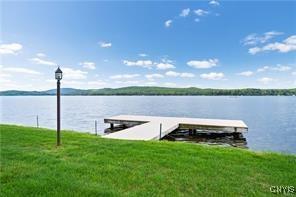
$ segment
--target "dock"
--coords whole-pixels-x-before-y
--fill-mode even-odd
[[[187,129],[192,132],[227,133],[239,134],[240,133],[247,132],[248,128],[246,124],[241,120],[208,119],[193,118],[175,117],[146,116],[130,115],[119,115],[103,119],[105,123],[110,123],[110,129],[112,129],[117,125],[121,125],[124,129],[119,131],[104,135],[104,138],[120,139],[131,140],[159,140],[173,131],[177,129]]]

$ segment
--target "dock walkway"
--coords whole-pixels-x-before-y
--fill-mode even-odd
[[[203,130],[207,130],[210,132],[218,132],[239,133],[246,132],[248,128],[244,122],[240,120],[232,120],[210,119],[189,118],[177,117],[167,117],[149,116],[127,115],[120,115],[104,119],[104,123],[110,123],[112,128],[114,124],[126,125],[124,126],[130,127],[119,131],[102,136],[105,138],[121,139],[132,140],[157,140],[161,138],[170,133],[176,129],[180,128],[185,129]]]

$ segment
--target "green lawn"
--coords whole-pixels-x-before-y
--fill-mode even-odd
[[[296,186],[296,156],[270,153],[255,152],[233,148],[226,148],[178,142],[154,142],[126,141],[106,139],[91,135],[66,131],[62,131],[62,147],[55,147],[55,134],[53,130],[7,125],[0,125],[1,133],[1,196],[103,196],[216,196],[271,196],[269,189],[271,185],[289,185]]]

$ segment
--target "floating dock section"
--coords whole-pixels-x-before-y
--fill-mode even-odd
[[[131,140],[159,140],[173,131],[177,129],[188,129],[193,132],[221,133],[230,133],[237,134],[248,131],[247,125],[241,120],[233,120],[211,119],[188,118],[178,117],[167,117],[149,116],[127,115],[120,115],[104,119],[104,122],[110,124],[111,131],[114,127],[114,125],[121,125],[124,129],[119,131],[104,135],[104,138],[120,139]]]

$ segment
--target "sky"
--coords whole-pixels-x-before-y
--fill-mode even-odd
[[[76,1],[43,1],[39,2],[1,1],[0,70],[0,90],[42,90],[53,89],[57,86],[53,73],[59,65],[63,72],[62,87],[66,87],[86,89],[101,88],[113,88],[129,86],[197,87],[202,88],[296,88],[296,1],[195,1]]]

